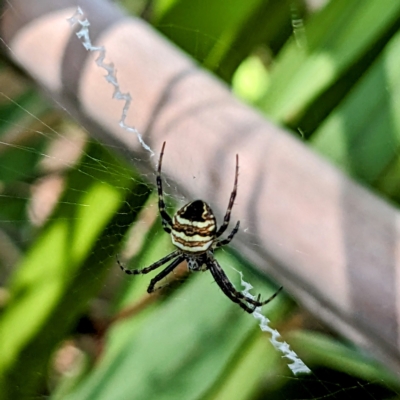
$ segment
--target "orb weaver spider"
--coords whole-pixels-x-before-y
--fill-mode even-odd
[[[158,206],[162,221],[163,229],[170,235],[176,250],[146,268],[132,270],[125,268],[121,262],[117,259],[119,266],[125,273],[135,275],[148,273],[171,261],[169,265],[151,280],[147,290],[148,294],[154,292],[156,284],[174,270],[181,262],[186,261],[189,271],[210,271],[216,282],[226,296],[247,312],[252,313],[259,307],[265,305],[274,299],[282,289],[282,286],[271,296],[267,300],[261,301],[259,294],[255,300],[236,290],[217,261],[214,257],[215,250],[230,243],[239,229],[240,220],[226,239],[219,239],[229,226],[231,212],[237,192],[238,174],[239,170],[238,155],[236,155],[236,170],[233,190],[231,194],[228,206],[222,225],[217,228],[215,215],[208,204],[201,200],[192,201],[178,210],[172,218],[166,213],[163,193],[161,173],[163,156],[166,142],[164,141],[160,155],[157,172]]]

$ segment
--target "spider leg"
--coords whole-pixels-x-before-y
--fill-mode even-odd
[[[148,294],[154,292],[156,283],[163,279],[165,277],[171,272],[185,259],[183,255],[181,255],[176,259],[167,267],[163,270],[151,280],[147,290]]]
[[[256,307],[260,307],[267,304],[275,298],[280,292],[283,288],[283,286],[281,286],[276,292],[267,299],[263,301],[260,301],[260,295],[258,295],[257,300],[257,301],[260,305]]]
[[[166,142],[164,142],[162,148],[159,159],[156,180],[158,192],[158,205],[160,214],[162,218],[162,224],[163,228],[167,233],[171,233],[172,220],[168,213],[166,212],[165,207],[164,197],[163,193],[162,184],[161,172],[163,155]]]
[[[208,260],[207,265],[216,282],[219,286],[226,296],[236,303],[248,313],[253,313],[257,306],[254,304],[251,308],[249,305],[242,301],[242,299],[248,301],[247,297],[243,295],[235,289],[219,265],[216,260]]]
[[[239,304],[245,310],[250,313],[254,312],[256,308],[260,307],[268,303],[274,299],[282,289],[281,287],[271,296],[265,301],[260,301],[260,295],[258,295],[256,300],[249,297],[238,291],[229,280],[225,273],[216,260],[211,260],[209,267],[210,271],[214,277],[214,278],[226,295],[233,301]],[[254,307],[251,307],[242,302],[246,302],[252,305]]]
[[[161,266],[180,254],[179,250],[176,250],[158,261],[152,264],[148,267],[141,269],[136,269],[132,270],[125,268],[121,262],[119,260],[117,255],[117,262],[121,269],[127,274],[135,275],[142,274],[146,274],[155,269]]]
[[[220,227],[216,234],[216,238],[220,236],[224,233],[227,228],[229,224],[231,212],[237,192],[238,175],[239,171],[239,158],[237,154],[236,157],[236,167],[234,185],[231,195],[226,213],[224,217],[224,219],[223,223]]]
[[[230,242],[236,234],[238,232],[240,224],[240,221],[238,221],[235,227],[226,239],[218,241],[215,242],[214,247],[214,248],[218,248],[226,245],[230,243]]]

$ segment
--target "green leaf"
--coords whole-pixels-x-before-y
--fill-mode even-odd
[[[58,343],[69,331],[78,317],[87,306],[87,302],[99,289],[110,262],[115,260],[112,256],[122,233],[126,230],[137,212],[137,208],[145,199],[146,187],[139,182],[135,183],[116,160],[96,145],[92,147],[79,168],[71,172],[68,182],[68,187],[53,217],[45,227],[39,238],[26,255],[14,276],[10,288],[10,300],[0,319],[0,329],[2,333],[0,367],[0,398],[9,399],[16,399],[31,395],[42,381],[50,355]],[[117,180],[113,173],[117,174]]]
[[[315,332],[297,331],[290,334],[290,342],[303,359],[311,366],[315,365],[322,366],[341,371],[367,381],[379,381],[387,385],[390,385],[400,391],[399,381],[395,376],[367,354],[362,352],[358,349],[327,336],[327,335]]]
[[[382,176],[380,185],[382,190],[391,195],[398,193],[398,186],[394,186],[393,191],[384,182],[391,182],[383,176],[384,172],[388,173],[389,166],[398,156],[398,151],[400,143],[400,118],[397,111],[400,105],[400,77],[398,73],[398,66],[400,62],[400,34],[397,34],[386,47],[385,50],[341,104],[320,127],[311,138],[311,143],[314,148],[319,151],[351,175],[372,185]],[[394,177],[400,178],[399,173],[394,170],[390,175],[390,180]]]
[[[258,57],[252,56],[245,60],[239,67],[234,75],[232,84],[235,94],[250,103],[255,102],[264,94],[269,82],[269,77],[263,65]]]
[[[207,68],[215,72],[226,81],[230,81],[233,74],[238,66],[254,49],[259,44],[267,42],[282,42],[290,33],[290,7],[294,0],[288,0],[277,2],[258,0],[232,0],[228,2],[224,1],[206,0],[199,2],[194,2],[190,0],[160,0],[155,2],[154,13],[152,21],[155,26],[183,49],[203,64]],[[282,30],[282,26],[289,28]]]
[[[237,392],[231,399],[242,399],[244,393],[251,392],[265,369],[271,368],[271,364],[263,362],[270,356],[270,346],[261,343],[259,330],[254,319],[225,297],[208,273],[194,275],[182,286],[168,297],[163,303],[142,315],[115,326],[110,335],[110,341],[118,344],[111,345],[98,366],[76,390],[66,397],[67,400],[95,399],[172,399],[183,398],[187,400],[202,398],[207,394],[211,398],[218,398],[218,394],[227,391],[233,394],[234,382],[229,378],[234,377],[244,382],[244,376],[253,375],[248,388],[241,393]],[[218,257],[222,265],[237,265],[232,258],[220,253]],[[282,298],[268,306],[268,313],[281,305]],[[139,279],[148,281],[152,277],[136,276],[132,279],[135,284]],[[151,246],[152,251],[159,246],[165,248],[165,243],[160,242]]]
[[[400,2],[380,2],[373,0],[336,0],[330,2],[321,12],[314,15],[304,26],[303,44],[299,45],[297,41],[291,40],[279,54],[271,74],[271,84],[263,100],[258,103],[259,107],[275,120],[297,128],[301,121],[312,129],[323,119],[348,91],[378,54],[397,28],[397,23],[400,17]]]

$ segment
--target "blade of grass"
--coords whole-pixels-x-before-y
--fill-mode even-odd
[[[307,112],[308,108],[312,106],[312,115],[308,115],[307,123],[314,128],[342,98],[378,55],[386,43],[398,28],[400,17],[400,2],[377,2],[373,0],[360,0],[354,1],[338,0],[329,2],[327,6],[305,23],[305,32],[306,46],[300,47],[292,39],[279,54],[270,77],[271,83],[264,97],[257,105],[275,120],[296,128]],[[350,73],[351,79],[346,78]]]
[[[111,346],[102,361],[80,386],[65,399],[69,400],[98,399],[170,399],[183,398],[187,400],[202,398],[211,391],[218,392],[226,384],[232,374],[237,372],[238,364],[248,357],[243,353],[251,352],[254,348],[250,342],[258,340],[257,327],[254,319],[226,298],[208,274],[193,274],[187,283],[174,292],[161,304],[137,318],[133,318],[114,328],[111,333],[111,342],[118,341],[118,346]],[[217,256],[223,265],[233,265],[239,267],[231,257],[221,253]],[[281,305],[282,298],[265,311],[277,315]],[[259,364],[252,365],[246,364],[250,369],[242,372],[259,376],[260,372],[255,372]],[[268,356],[263,347],[256,346],[258,350],[264,349],[258,360]],[[165,248],[165,244],[150,245],[151,252],[160,245]],[[268,368],[271,364],[263,364],[263,368]],[[145,277],[135,277],[134,282],[140,279]],[[252,387],[255,381],[250,381]]]
[[[395,177],[399,178],[399,173],[394,171],[389,174],[390,178],[385,178],[385,174],[389,173],[391,163],[397,158],[400,141],[400,119],[397,111],[400,104],[400,78],[397,71],[400,60],[400,34],[397,34],[389,43],[382,54],[341,104],[321,126],[315,133],[311,139],[311,145],[348,173],[356,178],[372,185],[376,184],[387,194],[391,196],[398,194],[398,186],[391,187],[388,183]]]
[[[88,301],[99,289],[121,235],[135,216],[138,208],[146,198],[147,188],[138,181],[132,180],[118,162],[98,146],[93,145],[80,167],[70,173],[68,188],[53,217],[44,229],[40,237],[29,251],[13,278],[10,288],[10,300],[0,319],[0,329],[2,333],[0,367],[0,399],[19,399],[34,394],[38,387],[43,381],[49,357],[57,344],[69,331],[78,317],[87,306]]]

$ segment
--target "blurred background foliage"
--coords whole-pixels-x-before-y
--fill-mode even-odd
[[[131,278],[122,275],[115,262],[116,253],[132,268],[147,265],[166,254],[171,248],[169,237],[162,232],[153,188],[154,176],[141,176],[108,149],[95,142],[64,113],[53,107],[18,69],[3,58],[0,67],[0,333],[0,399],[49,398],[60,399],[205,399],[394,398],[399,391],[400,382],[370,357],[339,338],[297,306],[285,295],[281,295],[264,310],[285,338],[313,372],[309,377],[294,377],[279,353],[271,347],[266,334],[262,334],[253,319],[225,298],[207,274],[197,274],[188,281],[182,268],[160,296],[146,296],[146,287],[151,276]],[[229,85],[238,96],[287,129],[359,182],[396,203],[400,198],[400,118],[397,112],[400,94],[400,2],[365,0],[308,1],[304,0],[152,0],[120,0],[122,7],[147,21]],[[217,254],[221,264],[245,271],[246,279],[266,295],[276,288],[230,248]],[[228,275],[239,285],[238,274],[226,267]],[[169,199],[171,211],[177,199]]]

